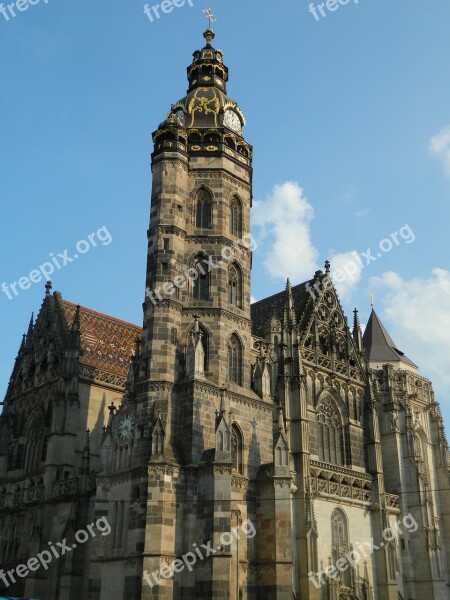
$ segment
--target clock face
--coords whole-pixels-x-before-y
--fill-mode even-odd
[[[238,132],[241,131],[242,127],[241,121],[238,115],[232,110],[229,109],[225,111],[224,122],[225,125],[234,131]]]
[[[134,414],[130,413],[126,413],[121,417],[117,426],[117,436],[120,442],[125,442],[130,440],[134,437],[135,425],[135,418]]]
[[[176,119],[179,125],[185,125],[185,114],[183,110],[181,109],[180,109],[175,112]]]

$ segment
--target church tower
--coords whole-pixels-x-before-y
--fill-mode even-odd
[[[153,185],[152,190],[145,303],[144,307],[145,339],[143,355],[147,362],[147,379],[160,379],[163,372],[171,383],[180,383],[186,376],[186,364],[192,365],[191,354],[201,341],[203,360],[196,358],[195,374],[223,387],[228,382],[242,386],[250,380],[249,359],[244,354],[250,346],[250,281],[251,259],[249,228],[252,193],[252,148],[243,137],[244,117],[238,105],[225,94],[229,71],[223,62],[222,52],[211,47],[215,34],[209,29],[205,32],[206,46],[196,53],[188,72],[189,87],[187,96],[173,105],[166,119],[153,135],[154,147],[152,158]],[[227,347],[233,364],[228,365]],[[187,353],[178,352],[186,346]]]
[[[153,177],[144,314],[144,335],[136,410],[136,424],[142,435],[137,440],[136,464],[147,462],[147,512],[144,545],[142,598],[226,599],[237,600],[253,597],[260,575],[264,580],[271,598],[284,598],[291,589],[289,546],[289,476],[287,465],[275,473],[287,486],[277,493],[274,488],[258,492],[257,484],[251,484],[263,464],[273,464],[274,407],[270,397],[270,378],[259,395],[252,390],[253,365],[259,356],[263,365],[269,344],[256,350],[251,328],[250,305],[250,278],[253,242],[249,234],[252,197],[252,148],[243,137],[245,118],[237,103],[227,95],[228,70],[221,51],[211,46],[216,34],[209,28],[204,34],[206,46],[194,52],[192,64],[187,69],[189,87],[186,96],[172,105],[168,115],[153,135],[152,173]],[[265,562],[262,574],[249,562],[259,552],[249,535],[229,538],[232,529],[250,525],[268,515],[272,523],[267,535],[280,542],[270,546],[262,535],[261,555]],[[212,556],[198,557],[196,567],[175,572],[177,559],[203,543],[215,549]],[[276,531],[275,511],[287,521],[280,533]],[[258,509],[253,501],[261,493],[268,507]],[[157,575],[167,565],[174,575],[166,579]],[[275,475],[266,472],[263,486]]]

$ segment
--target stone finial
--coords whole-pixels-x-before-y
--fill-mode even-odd
[[[52,284],[51,280],[48,280],[45,285],[45,287],[46,293],[45,291],[46,296],[50,295],[50,293],[52,289]]]

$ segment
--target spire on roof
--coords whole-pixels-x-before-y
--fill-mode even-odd
[[[286,284],[286,292],[287,306],[288,310],[292,310],[293,305],[292,290],[290,279],[288,277]]]
[[[32,313],[29,324],[28,329],[26,336],[26,342],[27,346],[31,344],[32,335],[34,327],[34,313]]]
[[[78,332],[80,329],[80,306],[81,305],[77,304],[76,310],[71,329],[72,332]]]
[[[354,311],[354,318],[352,335],[356,346],[359,352],[361,352],[363,348],[362,333],[359,318],[359,314],[357,309],[355,307]]]
[[[203,14],[204,13],[206,18],[208,18],[208,28],[204,33],[204,37],[207,42],[207,45],[210,46],[211,42],[215,37],[215,33],[212,29],[212,24],[216,22],[217,22],[217,20],[212,12],[212,8],[208,8],[203,10]]]
[[[70,333],[70,337],[71,343],[73,348],[78,348],[80,345],[80,305],[77,305],[75,315],[71,326]]]
[[[291,283],[289,277],[286,283],[285,302],[285,306],[283,316],[283,324],[285,329],[292,330],[296,323],[296,319],[292,289]]]
[[[403,362],[416,369],[418,368],[416,364],[411,361],[403,352],[399,350],[380,320],[373,308],[363,336],[363,345],[367,358],[369,362],[378,362],[381,364],[392,362]]]

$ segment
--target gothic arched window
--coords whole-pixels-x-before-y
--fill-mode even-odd
[[[241,432],[239,428],[236,424],[233,424],[231,430],[231,449],[233,468],[237,473],[243,474],[243,440]]]
[[[232,264],[229,269],[228,274],[228,299],[229,303],[242,308],[242,273],[240,269],[237,264]]]
[[[198,276],[193,282],[193,298],[199,300],[209,300],[209,283],[210,283],[208,260],[204,255],[198,255],[194,260],[193,268],[198,272]]]
[[[210,228],[212,220],[211,218],[212,208],[212,203],[211,196],[205,189],[200,189],[197,194],[195,203],[196,217],[196,227],[201,228]]]
[[[428,458],[428,442],[427,437],[425,433],[422,429],[418,429],[416,437],[417,441],[417,450],[418,458],[420,459],[418,463],[419,473],[423,478],[426,482],[430,483],[430,474]]]
[[[341,418],[338,410],[334,402],[331,398],[326,398],[319,406],[317,410],[318,446],[318,452],[320,460],[337,465],[344,465],[343,431]]]
[[[230,231],[231,235],[240,236],[242,228],[242,213],[240,201],[235,197],[233,197],[230,204]]]
[[[343,510],[338,508],[334,510],[331,516],[332,549],[332,564],[335,565],[337,561],[346,555],[350,549],[348,531],[348,523],[347,518]],[[345,585],[350,586],[351,573],[349,568],[343,574]]]
[[[39,468],[42,460],[45,460],[46,456],[45,424],[43,413],[39,413],[33,417],[27,429],[27,446],[25,464],[27,473],[35,471]]]
[[[237,383],[238,385],[242,385],[242,347],[239,339],[235,333],[230,338],[228,344],[228,379],[229,381]]]

